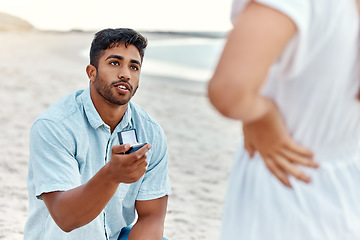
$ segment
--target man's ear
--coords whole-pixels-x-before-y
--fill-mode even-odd
[[[97,70],[96,70],[95,66],[91,65],[87,65],[86,70],[87,75],[91,82],[94,82],[96,77]]]

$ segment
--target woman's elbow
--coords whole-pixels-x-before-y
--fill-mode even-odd
[[[208,86],[208,97],[210,102],[219,113],[228,118],[239,119],[239,114],[241,114],[245,102],[246,104],[246,94],[242,91],[237,91],[234,89],[218,86],[211,80]]]
[[[214,79],[211,79],[208,85],[207,94],[208,92],[208,97],[210,102],[215,108],[218,111],[222,114],[224,115],[226,108],[225,110],[226,105],[222,102],[224,101],[222,91],[217,85]]]
[[[220,114],[224,116],[224,117],[231,118],[232,114],[231,115],[232,111],[229,106],[229,105],[223,103],[222,99],[216,97],[211,94],[209,94],[209,98],[210,102],[212,105]]]

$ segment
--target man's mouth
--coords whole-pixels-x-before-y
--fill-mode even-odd
[[[120,83],[118,83],[114,85],[115,87],[121,90],[126,91],[131,91],[131,87],[128,83],[122,82]]]
[[[125,86],[121,85],[119,85],[118,88],[122,89],[127,90],[127,88]]]

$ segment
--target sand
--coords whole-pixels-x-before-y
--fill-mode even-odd
[[[223,118],[211,106],[206,95],[206,82],[198,82],[175,78],[171,79],[143,74],[140,88],[133,100],[143,106],[162,126],[167,136],[169,151],[169,171],[173,192],[169,199],[165,228],[165,237],[176,240],[204,239],[209,240],[218,239],[221,223],[221,215],[228,177],[233,155],[240,133],[240,123]],[[71,92],[88,86],[88,80],[85,74],[85,68],[88,61],[79,55],[79,49],[88,49],[94,33],[71,32],[67,33],[30,31],[26,32],[0,32],[0,120],[1,124],[0,137],[0,239],[18,240],[23,238],[23,230],[27,215],[27,189],[26,182],[29,151],[29,130],[35,118],[55,101]],[[150,40],[161,37],[175,38],[180,36],[152,34],[145,34]]]

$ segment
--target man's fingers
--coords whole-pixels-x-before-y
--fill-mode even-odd
[[[144,158],[143,161],[139,161],[139,165],[138,166],[145,169],[146,172],[146,166],[147,168],[148,162],[147,163],[146,158]]]
[[[111,165],[110,169],[112,169],[115,177],[118,182],[127,183],[132,183],[137,181],[144,175],[147,170],[147,166],[148,164],[146,160],[147,157],[146,154],[151,148],[151,144],[147,144],[142,147],[134,152],[129,154],[125,154],[130,148],[130,144],[123,145],[114,145],[112,148],[112,154],[111,159],[109,163]]]
[[[130,144],[126,143],[128,144],[117,145],[114,145],[112,148],[112,153],[116,154],[120,154],[124,153],[130,149]]]
[[[136,155],[138,159],[140,159],[145,155],[146,157],[146,153],[151,149],[152,145],[151,144],[147,144],[145,145],[138,150],[130,154]]]
[[[118,145],[114,145],[112,148],[112,153],[115,154],[122,154],[128,151],[131,147],[131,145],[127,143],[128,144]],[[141,148],[133,153],[131,154],[134,154],[140,158],[152,147],[151,144],[146,144]]]
[[[144,167],[146,168],[148,164],[147,160],[146,162],[147,157],[147,153],[144,154],[138,158],[138,156],[134,162],[134,165],[138,167]]]

